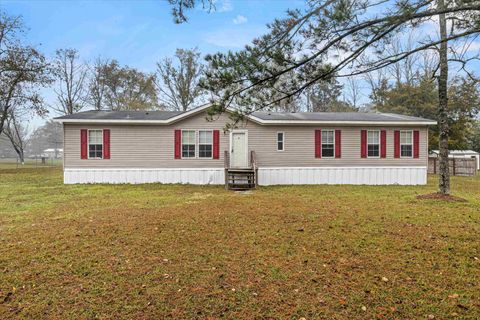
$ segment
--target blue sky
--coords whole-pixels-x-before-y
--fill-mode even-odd
[[[306,4],[304,0],[216,0],[216,12],[209,13],[199,7],[189,12],[189,23],[178,25],[174,23],[171,14],[171,7],[166,0],[80,1],[42,1],[38,0],[28,1],[20,1],[0,0],[0,9],[11,15],[21,15],[28,30],[25,41],[38,47],[47,57],[52,58],[57,48],[77,48],[82,58],[88,62],[99,56],[105,58],[116,59],[122,64],[137,68],[145,72],[155,72],[156,62],[165,57],[172,56],[177,48],[189,48],[198,47],[202,54],[239,49],[256,37],[265,33],[267,24],[275,18],[283,17],[287,9],[299,8]],[[47,103],[54,104],[55,100],[52,89],[43,90]],[[424,28],[422,32],[436,34],[436,23],[432,22]],[[475,42],[470,49],[476,52],[480,49],[480,42]],[[34,127],[39,126],[44,121],[36,117],[33,122]],[[366,99],[368,95],[360,80],[361,88],[363,95],[362,99]],[[453,67],[451,74],[456,74]]]
[[[275,18],[283,16],[288,8],[294,8],[302,5],[304,1],[278,0],[265,1],[233,0],[217,0],[215,12],[208,13],[200,7],[189,12],[189,22],[179,25],[174,23],[171,14],[171,7],[166,0],[108,1],[18,1],[0,0],[0,9],[11,15],[21,15],[28,30],[25,36],[25,41],[38,47],[50,59],[58,48],[75,48],[79,50],[81,58],[88,62],[98,57],[116,59],[122,64],[137,68],[145,72],[155,72],[156,62],[167,56],[172,56],[177,48],[197,48],[204,54],[230,50],[238,50],[253,39],[266,32],[266,24]],[[47,104],[55,103],[55,98],[51,89],[43,90]],[[45,120],[35,117],[32,124],[37,128]],[[52,117],[56,114],[50,113],[47,117]]]
[[[2,0],[0,6],[11,15],[22,15],[26,26],[30,29],[26,36],[28,42],[40,45],[41,50],[48,56],[52,56],[57,48],[77,48],[84,59],[91,60],[98,56],[117,59],[122,63],[149,72],[154,71],[156,62],[164,57],[173,55],[176,48],[189,48],[198,47],[203,54],[238,49],[266,30],[266,24],[276,17],[283,16],[287,8],[298,6],[298,2],[285,0],[265,1],[246,1],[218,0],[216,5],[217,11],[211,14],[199,8],[189,12],[190,22],[180,25],[174,24],[170,13],[171,7],[165,0],[147,1],[8,1]]]

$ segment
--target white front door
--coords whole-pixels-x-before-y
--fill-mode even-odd
[[[230,162],[230,166],[233,168],[248,168],[248,152],[247,131],[231,131],[231,139]]]

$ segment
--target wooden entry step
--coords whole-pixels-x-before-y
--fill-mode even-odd
[[[256,184],[256,173],[254,169],[248,168],[230,168],[226,170],[227,177],[226,178],[226,185],[227,189],[232,190],[247,190],[255,188]]]

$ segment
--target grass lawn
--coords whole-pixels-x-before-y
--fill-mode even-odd
[[[480,177],[453,178],[452,186],[453,194],[465,198],[468,202],[442,202],[434,200],[416,200],[417,195],[435,191],[436,177],[430,177],[428,186],[301,186],[260,188],[247,195],[226,191],[222,186],[138,185],[63,185],[61,168],[27,168],[23,169],[0,169],[0,318],[7,319],[160,319],[164,318],[195,319],[320,319],[480,319]]]
[[[13,169],[36,168],[40,168],[56,166],[62,166],[62,160],[60,159],[46,159],[46,160],[45,164],[42,164],[41,159],[25,159],[25,163],[22,165],[17,159],[7,158],[0,158],[0,169]]]

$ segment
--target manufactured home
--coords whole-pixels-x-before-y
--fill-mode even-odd
[[[206,105],[186,112],[166,111],[87,111],[56,118],[64,127],[64,180],[65,184],[86,183],[163,183],[224,184],[231,188],[246,188],[258,185],[323,184],[410,185],[426,184],[427,180],[428,152],[428,126],[436,124],[433,120],[395,114],[369,113],[308,113],[254,112],[230,130],[224,129],[231,121],[228,111],[209,120]]]

